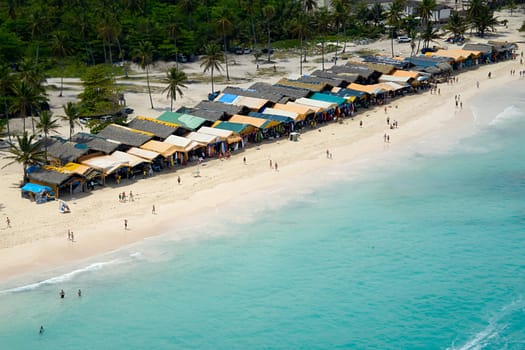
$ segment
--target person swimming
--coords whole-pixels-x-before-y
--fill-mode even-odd
[[[65,293],[62,288],[59,294],[61,299],[62,297],[62,300],[65,296]]]
[[[39,333],[41,336],[44,332],[44,328],[41,324],[41,326],[39,330]]]

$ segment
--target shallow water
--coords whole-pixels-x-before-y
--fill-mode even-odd
[[[525,161],[522,137],[525,126],[525,98],[519,94],[525,84],[521,81],[489,95],[479,96],[475,104],[474,135],[462,140],[426,140],[390,155],[378,165],[361,165],[349,164],[334,171],[334,179],[320,187],[275,194],[294,199],[288,202],[252,204],[265,209],[255,211],[218,209],[228,213],[224,220],[199,226],[185,233],[184,239],[174,239],[169,233],[71,268],[67,271],[54,271],[34,281],[0,288],[0,337],[3,349],[174,349],[525,349],[525,260],[522,255],[525,244]],[[63,301],[57,297],[61,287],[68,293]],[[74,292],[81,287],[84,295],[79,299]],[[44,335],[37,334],[41,324],[46,328]]]

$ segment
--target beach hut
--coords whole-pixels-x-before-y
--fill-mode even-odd
[[[292,88],[297,88],[310,91],[311,92],[319,92],[325,90],[329,88],[327,83],[322,82],[314,83],[307,83],[296,80],[294,80],[286,78],[282,78],[274,85],[281,86]]]
[[[60,190],[67,190],[72,195],[76,191],[82,191],[84,180],[80,175],[69,173],[63,173],[52,170],[39,168],[27,173],[29,181],[32,183],[50,187],[54,193],[55,197],[59,198],[60,194]],[[47,199],[53,199],[50,195]]]
[[[184,133],[188,131],[186,131],[178,125],[176,124],[163,121],[154,118],[150,118],[139,116],[132,120],[128,123],[128,127],[132,128],[132,129],[144,131],[153,134],[155,140],[163,140],[171,135],[176,134]]]
[[[337,85],[331,85],[334,87],[343,87],[353,82],[358,78],[358,74],[344,73],[340,74],[331,71],[315,70],[311,75],[315,77],[321,78],[327,78],[334,82],[335,83],[336,81],[340,81],[341,83]]]
[[[242,137],[244,145],[247,142],[249,135],[255,132],[256,132],[257,129],[251,125],[247,124],[236,123],[225,121],[218,121],[214,123],[213,128],[214,128],[233,131],[233,132],[238,134]]]
[[[94,189],[94,185],[97,183],[95,178],[99,178],[102,182],[102,173],[98,170],[82,164],[71,162],[61,166],[56,167],[52,166],[46,166],[45,169],[67,174],[75,174],[83,178],[87,189]]]
[[[229,104],[203,100],[196,105],[195,109],[199,110],[203,109],[204,110],[212,111],[221,112],[222,117],[219,119],[225,120],[229,117],[236,114],[247,114],[250,110],[248,107],[240,105]],[[214,123],[217,119],[213,120],[209,120]],[[208,124],[204,126],[209,126]]]
[[[200,133],[212,135],[219,137],[222,142],[221,147],[221,151],[222,155],[226,155],[226,151],[228,150],[231,152],[243,147],[243,141],[240,135],[230,130],[226,130],[222,129],[206,127],[202,127],[197,131]]]
[[[242,96],[230,94],[223,93],[218,95],[214,101],[220,102],[222,103],[235,105],[240,106],[245,106],[251,110],[256,112],[263,108],[268,104],[268,100],[261,99],[261,98]]]
[[[274,110],[287,111],[297,113],[293,118],[296,123],[302,121],[309,120],[307,121],[313,120],[315,112],[318,112],[318,109],[289,101],[284,104],[279,103],[275,104],[272,108],[266,108],[262,113],[268,114],[272,114]]]
[[[338,96],[350,99],[353,102],[354,110],[359,107],[363,107],[368,108],[370,103],[370,99],[371,97],[369,93],[361,91],[358,91],[346,88],[333,88],[331,93],[335,94]]]
[[[189,131],[194,131],[198,129],[198,128],[206,123],[206,119],[192,115],[188,114],[184,114],[175,112],[169,112],[167,111],[160,115],[156,120],[161,121],[179,125],[181,127]]]
[[[212,157],[218,154],[222,151],[221,146],[222,141],[219,136],[214,135],[206,134],[198,132],[191,132],[184,137],[189,139],[205,147],[205,153],[207,157]]]
[[[323,123],[334,119],[338,110],[338,104],[334,102],[330,102],[308,98],[301,98],[294,101],[296,102],[294,103],[307,106],[312,109],[317,107],[319,110],[315,115],[314,121],[310,124],[314,127],[316,123]]]
[[[435,52],[427,52],[426,55],[431,57],[436,56],[449,58],[453,60],[452,67],[456,70],[461,69],[465,67],[469,67],[473,65],[478,64],[478,60],[481,56],[481,52],[477,51],[472,51],[460,49],[449,49],[445,50],[441,49]]]
[[[110,124],[98,133],[97,135],[106,139],[110,140],[114,140],[124,145],[128,148],[133,147],[139,147],[146,142],[153,139],[154,135],[148,132],[134,129],[115,124]]]
[[[256,131],[249,135],[248,140],[254,142],[260,142],[263,138],[275,137],[277,132],[274,130],[280,123],[279,121],[260,118],[250,116],[234,115],[229,120],[229,122],[234,123],[250,125],[254,127],[258,131]]]
[[[356,97],[347,98],[335,95],[330,92],[324,92],[322,93],[314,93],[310,98],[310,99],[322,101],[327,102],[336,103],[337,105],[335,112],[335,117],[345,117],[351,115],[354,111],[353,102],[350,101]]]
[[[283,96],[280,94],[265,90],[259,91],[253,89],[247,88],[243,88],[228,86],[222,92],[226,94],[231,94],[241,96],[254,97],[264,99],[272,103],[276,103],[280,101]]]
[[[127,176],[129,168],[129,164],[125,161],[116,158],[111,155],[101,155],[94,154],[83,157],[80,161],[81,164],[88,166],[101,172],[102,184],[105,184],[107,177],[111,175],[115,176],[115,179],[118,179],[118,177],[123,175]]]
[[[173,156],[177,151],[177,147],[172,144],[155,140],[151,140],[139,147],[142,149],[159,153],[164,159],[163,164],[165,166],[174,166],[174,160]]]
[[[256,112],[250,112],[248,115],[253,117],[276,121],[280,123],[276,128],[276,133],[277,131],[276,137],[288,133],[293,130],[295,122],[293,118],[285,116],[273,114],[269,114]]]
[[[262,82],[258,82],[251,85],[250,89],[263,92],[270,92],[275,94],[279,94],[283,97],[277,102],[286,103],[289,99],[294,100],[294,99],[308,96],[312,92],[306,88],[290,87],[279,85],[271,85],[267,83]]]
[[[151,168],[155,171],[159,171],[165,167],[165,165],[162,161],[162,157],[160,153],[154,151],[148,150],[141,148],[133,147],[126,151],[126,153],[127,153],[134,156],[142,158],[150,162],[151,164]]]
[[[325,90],[323,91],[329,90],[334,87],[341,86],[344,84],[345,86],[349,83],[343,79],[334,75],[333,77],[327,77],[329,76],[321,77],[313,75],[304,75],[297,79],[298,82],[310,84],[324,84],[325,86]]]
[[[271,108],[266,108],[261,112],[264,114],[281,116],[293,119],[295,121],[291,126],[291,131],[297,128],[301,128],[305,122],[306,115],[301,115],[299,111],[294,111],[287,107],[289,109]],[[276,104],[276,106],[282,107],[283,104]],[[289,102],[283,105],[288,105],[291,103]],[[300,106],[304,108],[306,106]],[[312,118],[313,120],[313,113]]]
[[[120,151],[116,151],[110,155],[115,160],[127,165],[128,169],[127,173],[125,174],[127,177],[132,176],[139,174],[152,174],[151,161],[147,159],[125,152]],[[124,175],[123,173],[118,175]],[[119,182],[118,178],[116,182]]]
[[[48,159],[52,161],[57,166],[65,164],[69,162],[73,162],[75,161],[84,155],[89,153],[89,148],[85,145],[58,138],[49,138],[47,141],[47,151]],[[41,148],[44,150],[44,147]]]
[[[85,145],[88,149],[90,153],[97,152],[101,152],[105,154],[110,154],[121,147],[122,144],[120,142],[112,140],[108,140],[98,135],[80,132],[72,136],[72,141],[76,143],[81,145]]]
[[[199,159],[204,151],[204,146],[200,143],[194,141],[188,138],[172,135],[163,141],[176,147],[176,152],[174,155],[174,161],[178,164],[185,165],[189,161],[193,161]]]
[[[35,202],[36,204],[44,203],[50,198],[54,198],[55,193],[53,191],[51,187],[38,184],[34,183],[28,182],[21,188],[21,196]]]

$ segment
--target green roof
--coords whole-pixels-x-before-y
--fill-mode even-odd
[[[222,121],[215,125],[214,124],[214,128],[232,131],[236,133],[243,133],[241,132],[250,126],[247,124],[242,124],[229,122],[225,121]]]
[[[158,120],[176,124],[180,126],[189,130],[193,131],[197,130],[200,126],[206,122],[206,119],[199,117],[187,114],[172,112],[165,112],[156,119]]]
[[[337,103],[339,106],[347,102],[345,98],[336,96],[330,95],[323,93],[314,93],[310,98],[315,100],[333,103]]]

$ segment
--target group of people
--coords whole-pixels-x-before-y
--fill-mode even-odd
[[[120,202],[124,202],[129,198],[129,201],[134,201],[134,198],[133,193],[130,189],[129,196],[128,198],[126,195],[126,193],[124,190],[121,194],[119,191],[119,200]]]

